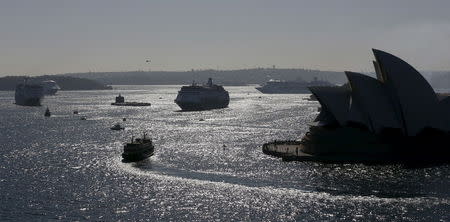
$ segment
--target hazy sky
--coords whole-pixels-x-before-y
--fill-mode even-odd
[[[217,69],[232,69],[276,66],[282,68],[308,68],[330,70],[372,71],[371,63],[372,55],[370,49],[377,48],[396,54],[419,69],[436,70],[450,70],[450,0],[329,0],[293,1],[277,0],[270,1],[260,0],[206,0],[202,1],[180,0],[27,0],[0,0],[0,75],[7,75],[102,71],[147,70],[183,70],[212,68]],[[144,62],[150,57],[151,63]]]

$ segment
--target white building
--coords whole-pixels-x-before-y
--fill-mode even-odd
[[[438,97],[431,86],[419,72],[406,62],[395,56],[383,51],[372,49],[376,60],[374,63],[377,79],[362,74],[351,72],[345,72],[350,84],[339,87],[310,87],[311,92],[316,96],[322,107],[321,112],[316,120],[321,125],[334,125],[345,126],[356,124],[363,126],[374,133],[379,133],[386,129],[395,129],[401,131],[408,136],[414,136],[421,132],[424,128],[431,128],[441,130],[446,132],[450,131],[450,115],[446,114],[450,111],[450,97],[439,101]]]

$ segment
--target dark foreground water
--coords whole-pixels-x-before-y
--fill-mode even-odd
[[[230,92],[231,101],[228,109],[198,112],[178,112],[179,108],[173,102],[179,86],[118,86],[114,91],[83,91],[61,92],[56,96],[46,98],[43,107],[21,107],[13,104],[13,92],[0,92],[0,220],[24,221],[37,220],[90,220],[113,221],[120,220],[143,221],[167,220],[180,221],[209,221],[218,220],[257,221],[261,220],[284,221],[302,220],[313,221],[333,220],[428,221],[450,221],[450,166],[444,166],[421,169],[406,169],[400,166],[331,165],[315,163],[286,162],[261,154],[261,144],[274,139],[297,139],[307,131],[307,123],[311,122],[317,114],[318,103],[301,100],[308,95],[266,95],[258,93],[253,87],[226,87]],[[145,131],[151,134],[155,141],[156,155],[147,160],[137,163],[122,163],[120,156],[124,142]],[[152,102],[152,107],[116,107],[109,105],[119,91],[130,101]],[[110,131],[110,126],[126,117],[125,131]],[[52,118],[44,118],[43,114],[47,104],[53,113]],[[81,114],[73,116],[73,110],[78,110]],[[87,121],[80,120],[80,116],[87,116]]]

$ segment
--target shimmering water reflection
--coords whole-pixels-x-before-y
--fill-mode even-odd
[[[307,123],[311,122],[317,114],[318,103],[302,100],[309,95],[265,95],[258,92],[252,87],[226,87],[231,97],[230,108],[199,112],[178,112],[179,108],[172,102],[180,86],[118,86],[112,91],[73,91],[59,92],[57,96],[45,98],[44,107],[20,107],[13,104],[13,92],[0,92],[0,145],[0,188],[0,219],[17,221],[61,219],[66,220],[177,220],[270,220],[281,221],[304,220],[312,221],[335,220],[418,220],[433,221],[450,219],[449,166],[444,166],[421,169],[406,169],[400,166],[330,165],[315,163],[284,162],[262,154],[261,146],[264,142],[276,139],[297,139],[307,131]],[[136,163],[122,163],[120,156],[123,143],[141,132],[149,132],[155,140],[156,155],[147,160]],[[116,107],[109,105],[120,91],[130,101],[152,102],[152,107]],[[126,117],[125,131],[112,131],[108,129],[116,122],[121,122]],[[49,119],[42,116],[47,105],[54,115]],[[78,110],[80,115],[74,115],[72,110]],[[87,120],[80,120],[80,116],[86,116]]]

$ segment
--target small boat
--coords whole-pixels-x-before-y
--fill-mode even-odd
[[[124,130],[124,127],[119,124],[115,124],[114,126],[109,129],[113,130]]]
[[[79,119],[82,120],[86,120],[88,119],[84,116],[83,116]]]
[[[74,110],[73,113],[74,114],[79,114],[78,110]]]
[[[154,153],[154,147],[151,139],[146,137],[146,135],[144,132],[143,138],[138,138],[134,139],[134,137],[131,138],[131,142],[124,145],[124,150],[122,154],[123,161],[132,162],[143,160],[153,155]]]
[[[51,116],[51,112],[50,112],[48,107],[47,106],[44,116],[46,117],[50,117]]]

